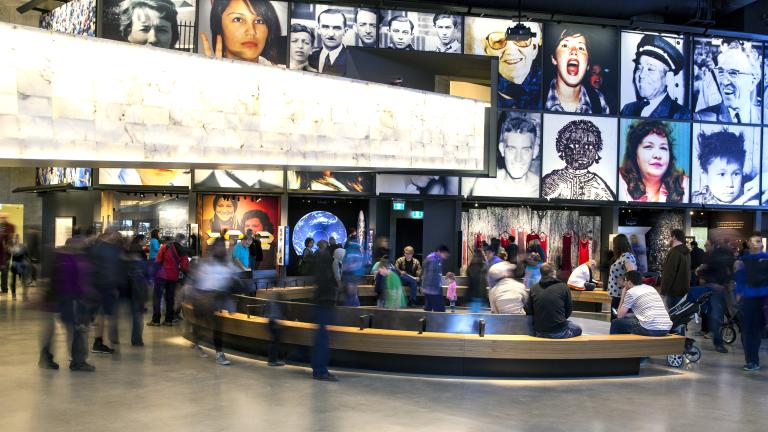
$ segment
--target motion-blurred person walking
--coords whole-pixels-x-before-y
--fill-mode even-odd
[[[96,323],[94,342],[91,351],[94,353],[113,354],[115,350],[104,344],[104,331],[107,326],[109,339],[113,346],[119,344],[118,331],[118,324],[115,310],[121,285],[126,283],[127,277],[123,260],[124,249],[122,235],[112,226],[99,237],[90,249],[89,256],[92,266],[92,284],[99,296],[100,301]]]
[[[313,372],[313,379],[324,381],[338,381],[337,377],[328,371],[330,356],[329,338],[326,326],[333,321],[336,295],[336,282],[332,270],[333,259],[327,247],[327,243],[321,240],[318,244],[319,248],[315,255],[313,272],[316,286],[314,298],[315,308],[315,320],[317,327],[315,334],[311,361]]]
[[[759,353],[761,342],[766,326],[765,309],[768,305],[768,253],[763,252],[763,241],[760,233],[755,233],[750,236],[747,249],[740,260],[735,264],[736,294],[742,321],[742,341],[745,353],[745,364],[742,368],[746,371],[756,371],[760,369]],[[711,328],[714,333],[717,329]]]
[[[144,250],[145,235],[140,234],[135,236],[129,246],[125,261],[125,266],[127,274],[127,291],[126,295],[128,307],[132,321],[131,342],[132,346],[144,346],[143,335],[145,305],[148,298],[148,277],[149,269],[147,260],[147,256]]]
[[[8,292],[8,280],[9,262],[10,258],[9,251],[11,245],[15,234],[15,226],[8,221],[8,214],[4,212],[0,212],[0,288],[4,294]]]
[[[186,236],[180,233],[175,236],[175,241],[167,242],[160,247],[155,261],[159,266],[156,276],[155,281],[153,301],[153,313],[152,320],[146,325],[153,326],[161,326],[161,302],[164,296],[165,302],[165,318],[162,325],[171,326],[174,324],[174,315],[175,291],[179,281],[189,269],[189,261],[186,250],[182,244]]]

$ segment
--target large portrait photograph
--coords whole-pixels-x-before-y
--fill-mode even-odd
[[[185,169],[144,169],[122,168],[100,168],[98,171],[98,184],[103,185],[142,186],[163,186],[190,187],[191,181],[191,170]]]
[[[122,41],[139,45],[147,45],[190,52],[194,50],[195,34],[195,22],[196,18],[195,3],[182,0],[104,0],[100,8],[104,9],[100,14],[102,21],[101,28],[103,38]],[[201,0],[202,4],[209,0]]]
[[[422,195],[457,196],[459,192],[459,178],[450,176],[424,175],[379,174],[376,178],[376,183],[377,193],[381,193]]]
[[[198,218],[201,236],[201,245],[202,255],[205,256],[207,248],[212,244],[214,240],[222,235],[230,242],[234,242],[250,230],[259,239],[263,253],[263,259],[255,269],[260,270],[271,270],[276,268],[277,231],[280,221],[280,198],[272,196],[250,197],[246,196],[242,197],[226,195],[202,195],[198,202]]]
[[[693,81],[692,104],[695,120],[723,123],[742,123],[761,124],[762,74],[762,43],[745,40],[721,38],[694,38],[693,49]]]
[[[596,114],[614,114],[618,112],[617,94],[619,77],[617,67],[618,37],[616,28],[562,23],[547,23],[544,27],[544,110],[549,111]]]
[[[758,205],[760,201],[760,127],[713,124],[701,124],[695,123],[693,128],[692,141],[692,171],[691,202],[700,204],[740,206],[745,205]]]
[[[40,15],[39,26],[42,29],[77,35],[96,36],[96,0],[73,0],[57,7],[51,11]]]
[[[617,123],[615,118],[545,114],[544,119],[543,153],[550,156],[543,158],[541,198],[554,199],[612,201],[616,199]]]
[[[634,117],[688,120],[692,118],[688,102],[688,78],[689,74],[687,39],[683,36],[627,31],[621,31],[621,115],[625,117]]]
[[[398,50],[411,50],[461,54],[463,42],[463,19],[462,15],[439,12],[435,13],[391,10],[382,10],[379,28],[379,47]]]
[[[248,189],[271,190],[282,190],[284,186],[283,170],[266,171],[262,170],[212,170],[196,169],[194,172],[194,183],[196,187],[205,188],[225,188]]]
[[[36,169],[36,186],[48,186],[66,184],[70,184],[75,187],[90,187],[92,184],[92,168],[86,168],[52,167],[41,167]]]
[[[768,129],[764,128],[763,131],[763,141],[761,177],[762,177],[762,192],[761,205],[765,206],[768,205]]]
[[[366,172],[342,172],[320,171],[316,172],[308,171],[287,171],[287,185],[289,190],[300,191],[320,191],[371,194],[374,192],[374,174]]]
[[[342,76],[346,75],[347,47],[352,46],[376,48],[378,39],[379,14],[377,9],[348,7],[309,3],[293,3],[290,24],[289,68],[296,70],[303,70],[332,75]]]
[[[686,122],[676,122],[653,119],[634,120],[630,119],[621,119],[621,126],[619,160],[619,200],[633,202],[687,203],[689,199],[690,168],[690,124]]]
[[[279,1],[255,0],[199,0],[199,16],[198,52],[208,57],[234,59],[266,65],[285,65],[288,27],[288,3]]]
[[[529,39],[507,41],[506,30],[518,24],[516,21],[481,17],[465,17],[465,54],[497,56],[499,60],[497,104],[499,108],[509,108],[535,110],[541,109],[542,57],[542,24],[533,22],[522,22],[521,24],[528,28],[532,35]]]
[[[502,111],[499,117],[497,155],[497,175],[493,178],[473,178],[465,177],[462,181],[462,194],[468,196],[534,198],[538,198],[541,175],[541,135],[542,131],[541,114],[520,112]]]

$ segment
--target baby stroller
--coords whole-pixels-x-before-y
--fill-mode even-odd
[[[670,318],[673,324],[670,333],[685,336],[688,323],[699,313],[702,306],[709,300],[711,293],[707,292],[692,300],[689,295],[669,310]],[[673,354],[667,356],[667,365],[678,368],[681,367],[686,359],[690,362],[698,362],[701,357],[701,350],[694,344],[696,340],[686,337],[683,354]]]

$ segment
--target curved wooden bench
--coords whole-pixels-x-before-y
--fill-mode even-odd
[[[465,375],[500,376],[601,376],[639,374],[639,359],[644,357],[682,353],[685,339],[680,336],[650,337],[631,335],[594,335],[560,340],[546,339],[520,335],[486,335],[443,333],[389,330],[338,326],[327,326],[335,364],[359,368]],[[245,351],[264,354],[270,339],[267,318],[240,314],[217,313],[214,319],[197,321],[190,305],[185,304],[184,308],[188,323],[210,328],[216,319],[228,342]],[[305,356],[299,360],[306,361],[306,347],[311,346],[316,325],[310,323],[290,321],[278,321],[282,329],[282,344],[291,348],[304,347]]]
[[[607,291],[585,291],[571,290],[571,296],[573,301],[595,303],[601,303],[599,304],[610,306],[612,299]]]

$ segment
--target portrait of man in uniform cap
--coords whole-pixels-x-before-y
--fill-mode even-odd
[[[685,59],[682,49],[682,40],[674,44],[661,35],[651,34],[644,34],[636,47],[632,80],[636,100],[625,104],[621,110],[621,115],[625,116],[687,120],[691,119],[691,111],[682,104],[671,95],[668,87],[675,77],[684,72]]]

